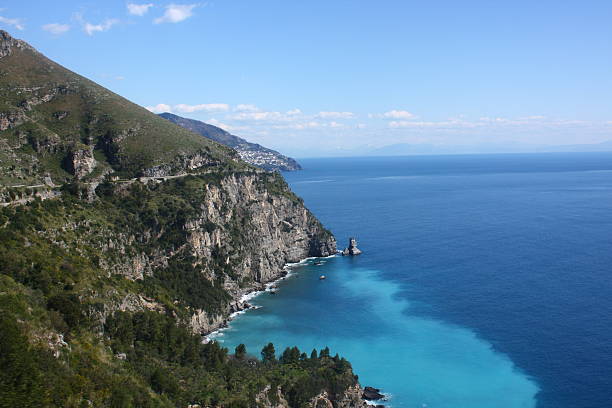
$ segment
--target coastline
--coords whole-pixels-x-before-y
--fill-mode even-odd
[[[235,318],[252,310],[261,308],[261,306],[255,306],[248,303],[262,294],[274,290],[278,290],[277,284],[299,273],[293,269],[306,265],[311,261],[319,259],[328,259],[341,256],[340,251],[332,255],[321,257],[308,257],[293,263],[286,263],[282,269],[281,275],[271,281],[261,284],[264,288],[258,287],[251,287],[242,292],[235,300],[238,304],[247,305],[244,309],[233,312],[226,318],[221,326],[214,330],[202,335],[204,343],[215,341],[217,337],[223,336],[223,332],[228,329]],[[339,408],[384,408],[389,407],[388,402],[391,395],[383,393],[381,398],[376,400],[372,400],[365,398],[364,390],[370,387],[364,387],[358,382],[347,389],[343,396],[343,401]],[[314,400],[321,398],[332,404],[329,400],[326,393],[315,396]]]
[[[209,332],[202,335],[204,344],[215,340],[215,337],[223,336],[223,331],[229,328],[231,322],[238,316],[246,313],[250,310],[260,309],[260,306],[251,306],[248,302],[253,299],[264,293],[273,291],[271,289],[276,289],[276,285],[280,282],[294,275],[293,268],[305,265],[310,261],[318,259],[327,259],[339,256],[339,253],[323,257],[307,257],[297,262],[287,263],[283,266],[281,274],[276,278],[268,282],[262,284],[264,288],[256,287],[248,288],[244,292],[236,294],[240,296],[234,299],[237,304],[246,305],[247,307],[233,312],[227,317],[219,327]]]

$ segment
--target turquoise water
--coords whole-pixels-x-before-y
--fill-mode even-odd
[[[322,266],[309,262],[293,269],[294,275],[280,283],[277,294],[264,293],[251,302],[261,307],[238,317],[217,339],[230,349],[243,342],[254,355],[270,340],[280,352],[286,346],[298,345],[304,351],[327,346],[349,359],[363,384],[380,387],[391,396],[387,404],[396,407],[482,408],[501,407],[612,407],[612,283],[612,154],[548,154],[303,160],[304,171],[285,175],[293,189],[304,198],[306,204],[335,234],[342,243],[355,234],[364,253],[358,258],[327,258]]]

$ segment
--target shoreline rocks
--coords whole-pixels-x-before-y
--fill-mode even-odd
[[[363,390],[363,394],[362,395],[363,399],[370,401],[384,399],[385,397],[384,395],[380,393],[380,389],[374,388],[369,386],[365,386]]]

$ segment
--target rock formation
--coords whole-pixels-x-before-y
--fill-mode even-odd
[[[89,147],[91,148],[76,149],[71,152],[68,157],[68,165],[69,169],[74,175],[77,179],[81,179],[88,175],[92,172],[96,165],[96,161],[93,155],[93,148]]]
[[[359,255],[363,252],[361,250],[357,248],[357,242],[355,238],[351,237],[349,240],[349,246],[343,250],[342,254],[343,256],[352,255]]]
[[[369,401],[376,400],[380,400],[384,398],[385,397],[384,395],[380,393],[380,389],[375,388],[368,386],[366,386],[363,390],[362,398]]]

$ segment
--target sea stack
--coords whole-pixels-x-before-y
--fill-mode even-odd
[[[358,255],[362,253],[362,251],[361,250],[357,248],[357,242],[355,238],[351,237],[349,240],[349,246],[343,250],[342,254],[343,256],[352,255]]]

